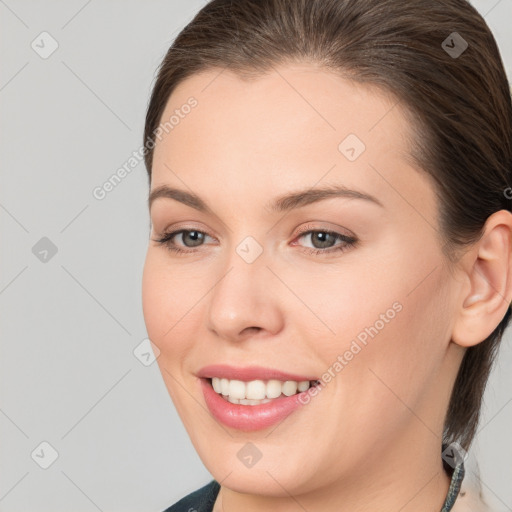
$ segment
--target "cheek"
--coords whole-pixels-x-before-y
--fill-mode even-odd
[[[409,414],[404,404],[414,410],[419,410],[422,402],[430,393],[433,385],[439,377],[438,373],[442,365],[447,343],[447,326],[449,322],[449,306],[446,300],[447,284],[441,274],[433,275],[416,288],[410,285],[411,281],[418,282],[422,279],[415,279],[412,271],[404,280],[395,284],[395,289],[376,289],[376,293],[382,293],[380,301],[374,298],[366,302],[369,311],[363,318],[359,317],[363,322],[362,328],[353,337],[357,340],[360,334],[367,334],[366,343],[354,358],[348,373],[352,377],[346,380],[358,391],[362,403],[370,404],[375,416],[394,418]],[[389,309],[392,303],[399,306],[392,313]]]
[[[183,294],[176,293],[177,284],[173,272],[168,263],[156,250],[149,248],[146,257],[142,279],[142,303],[144,319],[148,336],[160,351],[157,361],[162,377],[171,398],[178,412],[182,418],[186,418],[185,407],[188,398],[183,392],[183,375],[182,367],[190,347],[187,342],[191,339],[184,331],[190,321],[192,311],[186,314],[190,308],[188,301],[184,301]]]
[[[153,255],[153,251],[148,249],[144,266],[142,280],[142,302],[143,314],[148,334],[151,340],[156,343],[161,334],[164,330],[163,318],[164,318],[163,312],[166,308],[166,302],[170,294],[166,296],[162,293],[165,286],[157,259]]]
[[[165,360],[167,352],[171,349],[175,352],[179,352],[182,348],[179,344],[171,340],[183,339],[176,335],[186,324],[186,309],[183,299],[183,294],[176,291],[179,286],[173,273],[174,271],[156,250],[149,248],[146,257],[142,279],[142,304],[145,323],[149,338],[161,349],[161,355]]]
[[[344,272],[343,278],[334,276],[331,282],[324,281],[324,299],[316,301],[320,317],[331,332],[324,328],[321,346],[317,344],[315,350],[319,353],[327,371],[332,375],[339,375],[339,392],[360,396],[365,395],[359,406],[370,403],[377,411],[391,401],[398,401],[391,390],[395,391],[404,400],[408,398],[414,402],[436,374],[443,359],[449,322],[448,281],[439,268],[425,279],[436,263],[433,259],[423,264],[410,255],[399,260],[382,258],[380,266],[367,266],[364,271]],[[315,291],[305,301],[315,305]]]

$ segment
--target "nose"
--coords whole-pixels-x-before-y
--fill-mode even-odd
[[[272,290],[279,289],[279,280],[267,265],[268,262],[262,253],[255,261],[249,263],[234,251],[232,256],[217,279],[208,297],[209,302],[207,312],[208,329],[216,334],[220,338],[234,342],[239,342],[250,337],[259,336],[265,336],[265,333],[276,334],[282,328],[283,318],[279,295]]]

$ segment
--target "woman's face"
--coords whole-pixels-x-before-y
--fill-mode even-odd
[[[438,237],[437,205],[431,183],[407,161],[408,126],[395,99],[307,64],[280,67],[255,81],[244,81],[228,71],[212,70],[188,78],[172,93],[161,122],[173,119],[154,149],[151,192],[166,186],[183,194],[161,193],[150,204],[152,228],[143,277],[143,310],[149,337],[161,352],[157,360],[168,391],[202,461],[217,480],[236,491],[281,496],[312,490],[385,468],[390,475],[415,464],[411,451],[421,450],[421,457],[439,458],[444,414],[461,355],[460,347],[450,342],[456,288],[442,255]],[[215,392],[206,377],[226,378],[251,383],[251,395],[278,389],[282,396],[264,405],[232,404]],[[275,388],[291,378],[320,381],[315,392],[305,391],[289,399],[295,384]],[[314,193],[335,186],[356,191],[362,196]],[[179,231],[167,243],[186,252],[177,253],[154,241],[173,231]],[[226,383],[226,388],[235,397],[241,383]],[[278,200],[284,196],[300,194],[295,200]],[[212,365],[226,365],[232,368],[208,368]]]

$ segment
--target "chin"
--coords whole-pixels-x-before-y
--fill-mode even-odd
[[[246,437],[231,437],[223,432],[214,436],[210,433],[198,431],[192,440],[198,454],[206,468],[217,482],[234,491],[246,494],[254,494],[277,497],[283,497],[304,492],[309,484],[313,484],[314,473],[306,474],[308,464],[297,464],[295,460],[307,461],[311,459],[311,455],[297,452],[296,447],[283,444],[275,444],[278,440],[263,439],[251,441]],[[318,465],[313,463],[310,467],[314,468]],[[294,453],[294,458],[290,457],[290,453]]]

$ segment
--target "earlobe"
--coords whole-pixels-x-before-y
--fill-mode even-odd
[[[484,233],[476,245],[475,250],[469,251],[465,257],[466,275],[470,287],[466,286],[461,295],[460,307],[458,311],[451,338],[454,343],[466,347],[475,345],[485,340],[497,327],[505,315],[510,305],[512,294],[512,214],[504,209],[491,215],[487,220]]]

